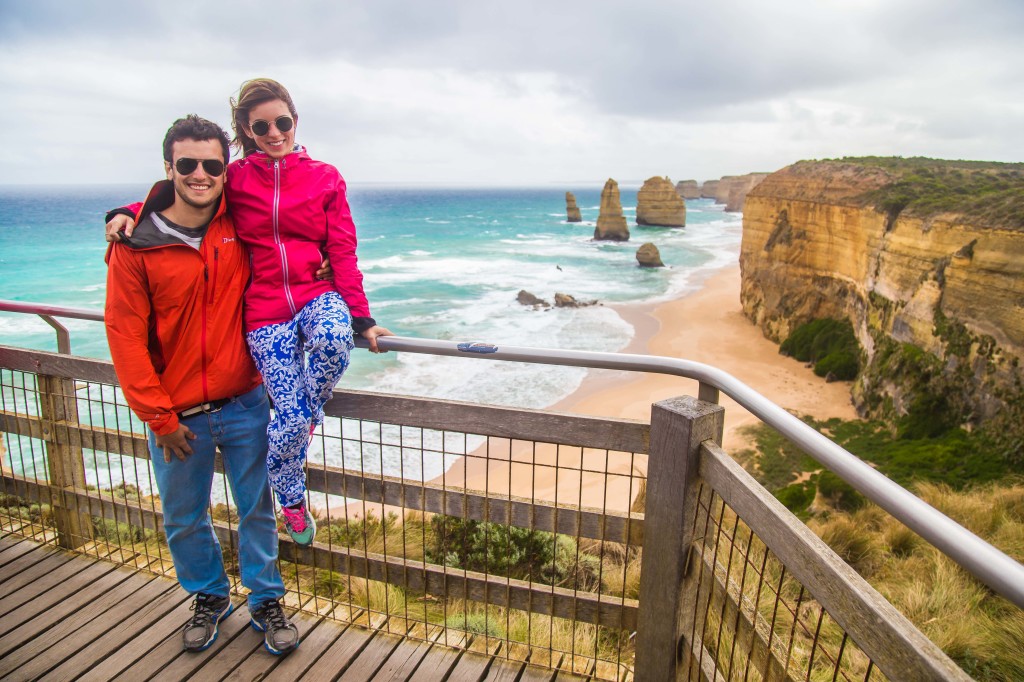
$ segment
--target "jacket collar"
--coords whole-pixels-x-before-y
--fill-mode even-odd
[[[281,159],[281,166],[286,168],[304,160],[308,160],[309,156],[306,149],[299,144],[295,144],[292,151]],[[264,151],[256,151],[244,157],[243,161],[252,163],[255,165],[270,168],[273,164],[273,160]]]

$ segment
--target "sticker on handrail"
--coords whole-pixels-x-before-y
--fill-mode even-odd
[[[464,342],[457,345],[459,351],[485,354],[496,352],[498,349],[496,345],[482,342]]]

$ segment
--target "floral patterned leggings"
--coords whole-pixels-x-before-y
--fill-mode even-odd
[[[341,296],[333,291],[322,294],[305,305],[291,321],[263,326],[248,333],[246,339],[252,356],[273,403],[273,416],[267,428],[268,440],[267,466],[271,485],[281,506],[294,506],[304,501],[306,486],[304,465],[312,431],[324,418],[323,408],[349,364],[350,352],[354,346],[349,309]]]

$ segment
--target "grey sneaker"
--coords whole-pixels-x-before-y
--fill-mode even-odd
[[[184,626],[182,633],[184,651],[199,652],[208,648],[217,639],[219,622],[228,616],[233,611],[233,605],[228,597],[218,597],[199,592],[190,608],[195,613]]]
[[[299,647],[300,639],[298,629],[285,615],[282,608],[277,600],[269,600],[260,604],[251,614],[251,625],[255,630],[264,632],[264,638],[265,648],[274,655],[281,655],[289,652]]]

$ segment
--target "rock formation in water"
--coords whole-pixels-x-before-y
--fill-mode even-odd
[[[592,306],[598,304],[598,300],[582,301],[578,301],[572,296],[568,294],[556,292],[554,296],[555,307],[573,307],[571,308]]]
[[[678,194],[669,178],[655,176],[646,180],[637,195],[636,224],[643,225],[681,227],[685,225],[686,213],[685,202]]]
[[[701,192],[700,187],[696,180],[691,179],[677,182],[675,188],[677,193],[684,199],[697,199],[701,197]]]
[[[767,176],[746,198],[740,259],[742,310],[772,339],[781,343],[798,325],[818,319],[850,320],[867,362],[853,387],[855,404],[863,415],[894,420],[926,405],[955,414],[962,423],[1012,434],[1019,446],[1024,433],[1024,199],[1024,164],[938,161],[927,159],[849,159],[841,161],[800,162]]]
[[[581,222],[582,220],[581,214],[576,202],[575,196],[570,192],[566,191],[567,218],[567,222]]]
[[[545,307],[550,307],[550,303],[525,290],[520,290],[517,296],[517,302],[522,305],[536,308]]]
[[[665,267],[660,257],[660,253],[655,244],[647,242],[641,245],[635,254],[640,267]]]
[[[602,190],[600,207],[594,235],[594,240],[628,241],[630,236],[626,220],[623,214],[618,186],[614,179],[609,179]]]
[[[719,180],[708,180],[702,183],[700,193],[701,198],[708,198],[715,199]]]
[[[746,198],[750,191],[769,175],[766,173],[750,173],[745,175],[735,177],[729,182],[725,210],[731,212],[739,212],[743,211]]]

